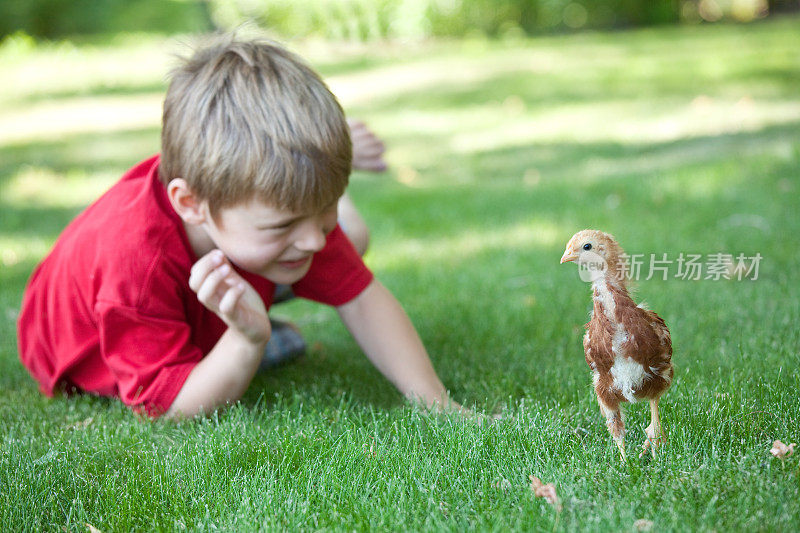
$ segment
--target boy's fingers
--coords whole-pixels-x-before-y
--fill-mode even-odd
[[[348,119],[348,125],[351,131],[351,137],[353,148],[353,158],[352,165],[354,169],[378,172],[384,171],[387,167],[386,162],[382,158],[385,151],[385,145],[364,123],[358,120]]]
[[[208,307],[213,304],[212,299],[216,294],[220,284],[230,272],[230,266],[226,263],[221,265],[208,274],[203,281],[197,292],[198,301],[199,300]]]
[[[227,318],[233,318],[237,303],[243,294],[245,290],[243,283],[239,282],[226,291],[219,304],[220,313]]]
[[[215,250],[204,256],[193,265],[190,273],[189,284],[193,291],[198,292],[198,291],[206,278],[212,271],[224,262],[224,257],[221,251]]]
[[[387,164],[381,160],[376,160],[359,160],[353,163],[353,168],[357,170],[363,170],[367,171],[380,172],[386,170]]]
[[[377,155],[381,154],[385,152],[385,146],[383,142],[376,137],[373,136],[360,139],[361,145],[361,152],[366,155]]]

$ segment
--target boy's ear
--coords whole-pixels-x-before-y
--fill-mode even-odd
[[[206,221],[207,206],[205,201],[200,201],[189,187],[187,182],[181,178],[176,178],[169,182],[167,186],[167,192],[169,200],[173,208],[186,224],[199,225]]]

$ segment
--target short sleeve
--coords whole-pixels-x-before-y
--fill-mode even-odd
[[[326,245],[321,251],[314,255],[309,271],[303,279],[293,285],[293,291],[297,296],[332,306],[339,306],[348,302],[360,294],[370,283],[373,279],[373,275],[367,267],[341,228],[337,226],[327,237]]]
[[[135,308],[100,303],[97,309],[98,325],[102,353],[106,364],[116,379],[119,397],[126,405],[143,408],[149,416],[160,416],[168,410],[192,370],[203,357],[201,349],[191,343],[191,329],[187,323],[179,320],[147,316]]]

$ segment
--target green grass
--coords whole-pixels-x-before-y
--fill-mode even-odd
[[[305,360],[257,377],[241,403],[212,417],[176,423],[142,421],[115,401],[88,397],[45,399],[17,360],[14,323],[26,278],[68,221],[132,164],[158,149],[158,99],[175,41],[146,37],[101,44],[6,47],[0,50],[0,77],[18,81],[0,88],[0,523],[8,530],[156,530],[265,529],[631,531],[639,518],[653,521],[653,531],[741,530],[788,531],[800,529],[800,456],[781,461],[768,454],[773,440],[800,442],[800,255],[796,236],[800,234],[800,19],[789,18],[755,25],[659,29],[506,42],[464,41],[360,48],[295,45],[327,78],[351,115],[363,117],[388,141],[389,176],[354,175],[350,189],[373,231],[367,263],[405,305],[455,400],[509,417],[489,427],[420,413],[406,403],[366,361],[331,310],[298,301],[274,310],[299,322],[312,347]],[[613,232],[629,253],[727,253],[763,256],[757,281],[642,280],[638,294],[669,323],[675,346],[676,382],[661,404],[669,443],[658,460],[621,463],[596,406],[581,348],[582,327],[590,309],[590,288],[579,280],[573,265],[557,264],[567,238],[586,226]],[[560,514],[528,489],[529,474],[555,484],[564,506]],[[647,406],[627,408],[630,450],[642,443]]]

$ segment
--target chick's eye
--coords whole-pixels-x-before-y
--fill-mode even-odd
[[[588,251],[592,249],[592,245],[589,243],[587,243],[583,245],[583,249]]]

